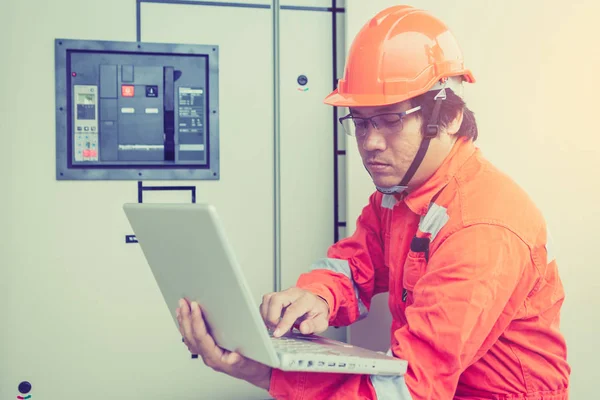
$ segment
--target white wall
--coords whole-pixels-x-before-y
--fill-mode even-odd
[[[0,151],[2,169],[0,255],[0,398],[15,398],[19,382],[26,380],[33,384],[32,399],[260,399],[268,396],[262,391],[214,372],[191,358],[170,318],[159,291],[138,246],[124,243],[124,236],[132,233],[121,208],[123,203],[137,201],[137,181],[55,181],[54,38],[136,41],[136,0],[112,0],[94,1],[58,0],[49,2],[3,2],[0,8],[0,32],[2,36],[0,131],[4,139]],[[258,305],[263,294],[274,290],[273,242],[273,74],[271,9],[142,3],[141,8],[141,41],[216,44],[220,46],[220,139],[221,181],[183,181],[197,187],[197,201],[216,203]],[[316,257],[321,257],[333,240],[332,110],[321,102],[332,88],[332,48],[331,13],[320,11],[281,10],[281,61],[282,287],[289,287]],[[144,202],[189,202],[189,193],[144,193]],[[282,5],[328,7],[330,0],[282,1]],[[296,77],[301,74],[309,76],[308,92],[297,91]],[[144,185],[177,185],[183,182],[151,181]],[[270,0],[243,3],[270,4]]]
[[[600,224],[600,213],[596,204],[600,193],[600,137],[597,126],[597,75],[600,70],[600,53],[594,28],[600,11],[600,3],[594,0],[585,0],[561,4],[544,1],[470,1],[414,0],[411,5],[430,10],[446,22],[458,38],[467,61],[478,82],[466,88],[467,102],[475,112],[481,136],[477,142],[487,156],[526,189],[544,213],[553,234],[558,261],[566,292],[566,300],[562,314],[562,329],[568,341],[569,360],[573,368],[571,397],[577,399],[591,398],[600,377],[597,366],[600,307],[600,264],[597,253],[597,229]],[[363,168],[355,146],[348,145],[348,230],[353,232],[355,220],[373,188]],[[347,6],[347,48],[364,23],[379,10],[400,2],[387,0],[368,1],[349,0]],[[385,296],[381,296],[375,313],[377,318],[369,319],[351,330],[351,341],[368,345],[367,336],[375,324],[387,334],[389,315],[385,309]],[[370,346],[385,348],[386,344],[381,341]],[[387,335],[380,335],[378,340],[387,340]]]

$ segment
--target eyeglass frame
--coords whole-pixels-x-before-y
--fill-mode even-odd
[[[365,123],[369,122],[373,127],[375,129],[379,131],[379,129],[373,121],[373,119],[384,115],[398,115],[400,118],[398,122],[402,122],[405,117],[414,113],[421,110],[421,106],[417,106],[402,112],[397,113],[389,112],[384,113],[375,115],[370,117],[353,117],[352,113],[350,113],[345,116],[338,119],[339,122],[347,135],[352,137],[361,138],[366,136],[367,129],[365,129],[365,134],[359,135],[350,135],[344,127],[343,121],[350,119],[359,119],[365,121]]]

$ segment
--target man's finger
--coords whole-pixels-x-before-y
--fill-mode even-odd
[[[182,320],[181,311],[181,307],[179,307],[176,309],[176,313],[178,324],[178,328],[182,337],[182,341],[185,342],[184,337],[184,332],[182,326]]]
[[[190,308],[188,304],[185,300],[180,300],[180,330],[184,338],[188,348],[197,346],[196,345],[193,333],[192,325],[191,312]]]
[[[300,324],[299,329],[302,334],[310,334],[314,333],[315,329],[314,324],[312,320],[306,319],[308,320],[305,320]]]
[[[191,302],[191,315],[193,332],[196,339],[203,339],[207,334],[207,328],[199,306],[197,302]]]
[[[266,325],[268,322],[267,318],[270,301],[270,300],[274,293],[270,293],[265,295],[264,294],[262,302],[260,306],[260,310],[261,316]]]
[[[277,337],[284,334],[292,327],[296,320],[311,310],[312,304],[309,297],[305,296],[302,296],[294,302],[287,308],[276,329],[273,334]]]
[[[272,296],[270,300],[269,305],[267,312],[267,321],[270,325],[274,327],[278,325],[282,316],[283,310],[291,304],[295,299],[286,293],[279,293]]]
[[[326,318],[322,315],[318,315],[315,317],[306,319],[300,324],[299,329],[302,334],[307,334],[320,333],[325,331],[328,327],[328,322]]]
[[[216,363],[223,356],[223,350],[217,346],[213,338],[208,334],[206,325],[199,306],[196,302],[192,302],[192,310],[191,314],[192,328],[193,329],[197,352],[202,355],[205,360],[208,359]]]

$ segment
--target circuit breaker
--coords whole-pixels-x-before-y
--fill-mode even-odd
[[[185,180],[219,179],[218,45],[202,45],[96,41],[55,39],[56,74],[56,175],[58,180]]]

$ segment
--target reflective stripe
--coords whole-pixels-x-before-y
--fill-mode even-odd
[[[349,278],[352,283],[357,301],[358,302],[359,316],[358,320],[362,320],[367,316],[368,312],[367,308],[359,297],[358,288],[353,279],[350,267],[347,260],[329,258],[318,259],[311,267],[311,270],[318,269],[324,269],[339,273],[341,273]]]
[[[377,400],[411,400],[412,398],[404,379],[404,376],[391,376],[371,375],[370,379],[377,396]]]
[[[377,400],[413,400],[404,379],[404,376],[384,376],[374,375],[369,377],[377,395]],[[391,348],[389,348],[385,355],[393,356]]]
[[[546,245],[545,245],[547,253],[547,264],[549,264],[556,259],[553,251],[554,247],[554,242],[552,236],[550,232],[547,227],[547,234]]]
[[[393,209],[393,208],[397,202],[396,198],[392,195],[384,194],[382,198],[382,201],[381,206],[384,208]]]
[[[426,215],[422,217],[419,226],[419,230],[424,233],[431,233],[431,241],[433,241],[439,232],[448,221],[449,217],[447,213],[447,209],[434,203],[432,203]]]

